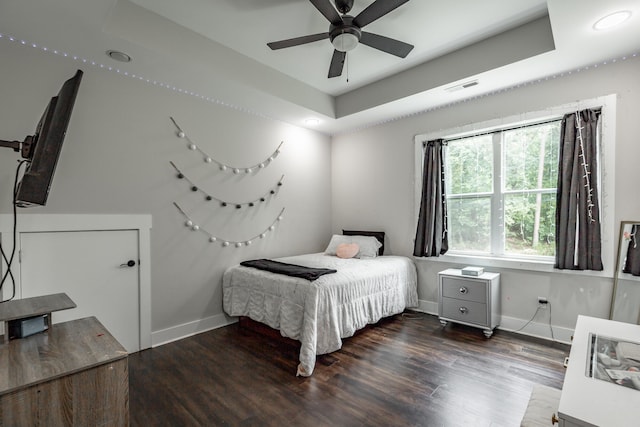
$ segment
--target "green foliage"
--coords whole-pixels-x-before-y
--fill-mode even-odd
[[[505,196],[505,213],[504,217],[505,227],[505,253],[553,256],[555,249],[554,239],[555,233],[555,192],[541,195],[539,228],[538,235],[538,243],[534,245],[534,223],[536,204],[536,194],[511,194]]]
[[[446,189],[449,194],[462,194],[486,192],[491,192],[493,187],[493,160],[492,139],[492,135],[484,135],[479,137],[467,138],[450,143],[446,150],[447,154],[445,175],[446,179]]]
[[[503,143],[504,151],[505,190],[528,190],[546,188],[555,188],[557,184],[559,145],[559,126],[555,123],[517,129],[504,132],[504,139]],[[542,163],[539,161],[542,154]]]
[[[447,208],[448,212],[449,234],[450,246],[458,250],[489,252],[491,248],[491,201],[489,197],[475,197],[471,198],[459,198],[449,200]]]
[[[495,186],[503,188],[502,193],[493,195],[501,201],[503,209],[495,215],[501,215],[504,227],[492,232],[503,232],[504,254],[553,256],[555,249],[554,239],[555,231],[555,207],[558,165],[560,130],[559,122],[554,122],[505,131],[501,133],[502,160],[502,182]],[[454,250],[492,252],[491,243],[491,197],[486,195],[493,192],[494,185],[493,134],[452,141],[448,144],[446,161],[446,189],[448,196],[448,218],[450,247]],[[536,210],[539,214],[536,219]]]

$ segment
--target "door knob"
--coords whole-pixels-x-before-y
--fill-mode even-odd
[[[126,263],[120,264],[120,267],[133,267],[137,264],[136,263],[134,260],[130,260]]]

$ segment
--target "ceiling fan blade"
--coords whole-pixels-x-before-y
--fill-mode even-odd
[[[272,50],[276,50],[291,47],[309,43],[329,38],[329,32],[324,32],[326,33],[321,33],[310,35],[289,39],[274,42],[266,43]]]
[[[333,55],[331,62],[328,75],[328,78],[339,77],[342,73],[342,71],[346,57],[346,52],[342,52],[335,49]]]
[[[343,21],[341,17],[337,11],[331,3],[330,0],[309,0],[325,17],[328,21],[334,25],[341,25]]]
[[[410,0],[376,0],[353,19],[353,24],[361,28],[382,17]]]
[[[404,59],[414,47],[413,45],[402,42],[398,40],[372,33],[366,32],[362,32],[360,42],[361,43],[371,47],[396,56]]]

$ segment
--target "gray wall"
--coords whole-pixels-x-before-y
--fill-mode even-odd
[[[632,58],[616,63],[571,73],[532,85],[476,99],[386,123],[356,132],[339,135],[332,139],[333,223],[334,233],[342,228],[359,227],[387,231],[389,253],[411,256],[415,231],[414,204],[414,136],[525,113],[611,94],[617,94],[616,151],[616,170],[607,178],[615,180],[615,205],[605,207],[614,224],[613,230],[617,233],[619,221],[640,218],[640,200],[637,196],[638,162],[640,155],[637,127],[640,105],[640,59]],[[608,317],[613,278],[578,272],[545,272],[493,267],[489,270],[502,272],[502,300],[503,326],[508,329],[519,329],[535,314],[537,306],[536,296],[547,296],[553,312],[545,311],[538,313],[533,323],[522,332],[550,337],[548,322],[552,323],[557,338],[568,339],[578,314]],[[419,296],[425,309],[433,312],[437,298],[437,271],[461,265],[437,260],[419,260]],[[621,302],[619,307],[631,306],[636,313],[629,313],[630,320],[637,318],[638,299]],[[613,263],[614,254],[606,254]],[[626,298],[632,298],[634,294],[628,293]],[[617,244],[616,234],[613,246]]]
[[[518,114],[612,93],[617,95],[615,206],[610,207],[615,222],[640,218],[640,199],[635,197],[640,146],[634,131],[640,109],[640,60],[628,60],[376,126],[356,132],[329,137],[241,111],[213,104],[86,66],[84,78],[47,207],[21,210],[21,214],[50,213],[151,214],[153,218],[152,241],[152,329],[157,332],[221,315],[221,275],[226,268],[244,259],[322,251],[332,233],[348,227],[386,230],[388,253],[411,256],[414,231],[414,135]],[[517,329],[535,313],[535,296],[548,296],[554,313],[543,312],[522,332],[550,337],[546,324],[551,321],[557,334],[566,339],[579,313],[607,317],[612,279],[581,273],[550,273],[493,267],[503,275],[502,308],[505,328]],[[70,60],[7,43],[0,43],[0,139],[20,139],[32,132],[48,100],[79,65]],[[227,212],[207,205],[186,188],[186,183],[177,179],[168,161],[173,161],[216,196],[232,200],[244,200],[258,196],[285,174],[285,184],[280,194],[258,211]],[[215,171],[176,137],[169,116],[174,116],[194,141],[215,158],[231,164],[253,163],[263,159],[282,141],[286,141],[278,160],[254,177],[227,175]],[[186,230],[184,220],[171,203],[176,201],[197,218],[203,227],[223,237],[245,239],[261,232],[284,206],[284,221],[265,239],[245,248],[224,248],[208,243],[204,235]],[[420,276],[419,295],[425,309],[432,311],[436,297],[436,272],[460,265],[428,260],[417,262]],[[18,155],[4,148],[0,157],[0,213],[11,213],[11,188]],[[629,317],[637,316],[636,292],[628,292],[618,306],[634,311]]]
[[[151,233],[152,330],[157,331],[222,315],[221,276],[226,268],[245,259],[322,251],[330,238],[331,198],[330,137],[149,85],[127,77],[78,64],[71,60],[1,41],[0,46],[0,139],[19,140],[32,133],[50,97],[56,94],[62,83],[81,67],[85,72],[47,206],[20,210],[20,215],[56,213],[151,214],[153,222]],[[170,116],[174,117],[195,143],[214,158],[233,165],[251,165],[266,159],[283,140],[282,152],[271,165],[253,176],[225,174],[203,161],[201,156],[187,149],[185,141],[177,138]],[[173,161],[188,175],[214,196],[233,201],[243,201],[258,197],[275,185],[284,173],[284,184],[279,193],[264,205],[250,210],[221,209],[213,202],[205,203],[202,196],[191,192],[186,182],[178,179],[168,161]],[[243,240],[261,233],[276,217],[282,207],[286,208],[283,221],[264,239],[244,248],[227,247],[209,243],[205,234],[189,231],[173,202],[177,202],[197,219],[202,227],[221,237]],[[4,147],[0,152],[0,213],[10,214],[13,177],[19,155]]]

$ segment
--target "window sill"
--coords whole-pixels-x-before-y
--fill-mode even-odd
[[[618,277],[618,278],[619,281],[623,281],[640,282],[640,276],[633,276],[632,274],[628,273],[623,273],[621,272]]]
[[[613,278],[613,274],[606,269],[602,271],[580,270],[566,270],[554,269],[554,261],[524,259],[520,258],[483,256],[477,255],[449,253],[438,257],[413,257],[415,261],[420,262],[428,261],[458,264],[462,267],[467,265],[472,266],[478,266],[488,268],[501,268],[542,272],[603,277]]]

